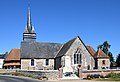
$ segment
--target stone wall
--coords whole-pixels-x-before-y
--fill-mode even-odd
[[[59,76],[63,74],[59,74],[61,73],[60,72],[59,70],[31,70],[33,71],[27,70],[18,70],[20,69],[15,70],[11,69],[13,70],[7,69],[9,70],[4,69],[0,69],[0,73],[7,73],[16,72],[20,72],[25,74],[29,74],[35,76],[41,77],[44,76],[48,77],[48,80],[58,80],[56,79],[62,78],[62,76],[61,77]],[[109,69],[105,70],[107,69],[101,70],[81,70],[80,68],[80,75],[79,73],[80,78],[85,78],[89,75],[99,74],[105,76],[110,73],[120,73],[120,69]],[[62,73],[62,71],[61,72]]]
[[[48,80],[55,80],[59,79],[59,71],[57,70],[37,70],[31,71],[21,70],[17,70],[17,72],[19,72],[27,74],[32,74],[32,75],[41,77],[44,76],[48,77]]]
[[[3,73],[9,73],[16,72],[16,69],[0,69],[0,71],[1,75]]]
[[[107,59],[103,58],[103,59],[99,59],[97,60],[98,64],[98,69],[102,69],[104,66],[104,69],[109,68],[110,68],[110,59]],[[103,61],[104,59],[105,62],[105,63],[104,65],[102,61]]]
[[[107,70],[90,70],[82,71],[81,76],[81,78],[86,78],[88,75],[92,75],[97,74],[105,76],[110,73],[120,73],[120,69],[109,69]]]
[[[54,68],[54,59],[49,59],[49,65],[46,65],[46,59],[34,59],[34,66],[31,66],[31,59],[21,59],[21,69],[32,70],[45,70],[43,69],[47,70],[45,69],[53,70]]]
[[[21,59],[21,69],[27,69],[28,70],[31,65],[31,59]]]
[[[19,70],[19,72],[26,73],[26,74],[30,74],[41,77],[41,76],[45,76],[48,77],[49,80],[56,80],[60,78],[60,76],[59,78],[60,74],[59,70],[39,70],[29,71]],[[89,75],[99,74],[105,76],[110,73],[120,73],[120,69],[109,69],[107,70],[87,70],[81,71],[80,78],[85,78]]]
[[[74,53],[79,47],[80,51],[80,52],[82,56],[82,69],[87,69],[89,64],[91,70],[92,68],[93,70],[94,65],[95,67],[94,62],[95,62],[94,59],[88,51],[82,41],[78,38],[77,38],[68,50],[65,55],[68,56],[72,57],[71,58],[71,62],[72,66],[75,66],[74,61]]]

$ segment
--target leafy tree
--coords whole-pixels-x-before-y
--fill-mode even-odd
[[[108,55],[110,57],[110,61],[114,62],[114,58],[111,52],[109,52]]]
[[[98,48],[102,49],[103,45],[102,44],[98,46],[97,49],[100,49]]]
[[[120,54],[118,54],[116,61],[118,67],[120,67]]]
[[[100,48],[104,53],[110,57],[110,61],[113,62],[114,62],[114,58],[112,54],[109,50],[109,48],[112,46],[106,41],[104,41],[103,44],[99,45],[97,48],[99,49]]]
[[[108,45],[110,44],[106,41],[104,41],[103,44],[99,45],[98,48],[99,49],[100,48],[104,53],[108,55],[109,54],[109,50],[107,49],[109,49],[111,45]]]

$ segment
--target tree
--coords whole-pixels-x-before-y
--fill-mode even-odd
[[[111,45],[108,45],[110,44],[106,41],[104,41],[103,44],[99,45],[98,48],[99,49],[100,48],[104,53],[108,55],[109,54],[109,50],[107,49],[109,49]]]
[[[113,62],[114,62],[114,58],[111,52],[109,52],[108,55],[110,57],[110,61]]]
[[[100,45],[96,48],[99,49],[100,48],[101,50],[103,46],[104,45]]]
[[[110,57],[110,61],[113,62],[114,62],[114,58],[112,54],[109,50],[109,48],[112,46],[106,41],[104,41],[103,44],[99,45],[97,48],[99,49],[100,48],[104,53]]]
[[[120,55],[119,53],[116,60],[117,66],[118,67],[120,67]]]

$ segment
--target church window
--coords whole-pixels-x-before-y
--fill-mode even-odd
[[[74,64],[81,64],[82,63],[81,58],[81,54],[79,49],[77,49],[74,54]]]
[[[103,59],[102,64],[105,65],[105,60],[104,61]]]
[[[31,59],[31,66],[34,66],[34,59]]]
[[[76,54],[74,54],[74,64],[77,64],[76,58]]]
[[[49,65],[49,59],[46,59],[46,65]]]

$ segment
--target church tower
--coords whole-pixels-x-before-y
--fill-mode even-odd
[[[23,41],[27,41],[30,42],[28,41],[32,42],[31,41],[35,42],[36,40],[36,33],[33,26],[32,27],[31,16],[30,11],[30,7],[28,7],[28,11],[27,24],[25,28],[25,30],[23,34]]]

